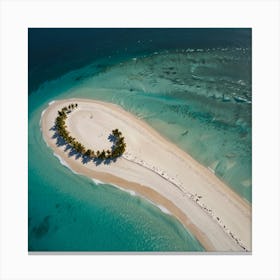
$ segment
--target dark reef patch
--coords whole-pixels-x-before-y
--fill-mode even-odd
[[[49,215],[45,217],[42,221],[37,227],[33,227],[32,232],[35,236],[37,238],[41,238],[46,235],[49,231],[50,227],[50,215]]]

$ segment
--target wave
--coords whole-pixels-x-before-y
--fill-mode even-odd
[[[41,125],[41,121],[44,114],[46,110],[46,109],[41,112],[41,116],[39,122],[40,130],[42,131]]]
[[[52,101],[47,104],[50,105],[56,102],[57,101],[53,100]]]
[[[109,184],[109,185],[114,187],[120,190],[130,194],[132,196],[136,196],[140,197],[160,209],[163,213],[168,215],[172,215],[170,211],[162,205],[154,203],[154,202],[141,195],[132,190],[123,188],[117,185],[113,184]],[[63,165],[69,169],[75,174],[80,174],[76,172],[60,157],[60,156],[55,153],[53,153],[55,157],[57,157],[62,165]],[[97,185],[108,184],[106,183],[95,178],[91,178],[93,182]]]
[[[41,119],[42,118],[42,117],[44,114],[46,110],[47,109],[44,109],[41,114]],[[41,120],[40,118],[40,122]]]
[[[163,213],[168,215],[172,215],[172,214],[168,209],[163,206],[159,204],[157,204],[151,201],[151,200],[145,199],[149,201],[149,203],[153,204],[155,206],[160,209]]]
[[[208,166],[207,169],[208,167],[208,171],[209,170],[213,173],[215,174],[215,170]]]
[[[91,178],[93,182],[97,185],[105,184],[105,183],[101,181],[94,178]]]
[[[126,192],[133,196],[136,196],[137,195],[135,191],[123,188],[117,185],[113,184],[110,184],[113,186],[121,190],[122,191]]]
[[[80,174],[76,172],[61,158],[61,157],[55,153],[53,153],[55,157],[57,157],[62,165],[66,167],[71,170],[74,174]]]
[[[120,187],[120,186],[113,184],[109,184],[109,185],[114,187],[120,190],[130,194],[132,196],[137,196],[147,201],[154,206],[161,210],[164,214],[171,215],[173,214],[168,210],[168,209],[163,206],[159,204],[157,204],[143,196],[139,194],[132,190]],[[92,180],[96,185],[105,184],[107,184],[103,182],[94,178],[92,178]]]
[[[166,208],[163,206],[159,204],[157,204],[143,196],[139,194],[132,190],[122,188],[122,187],[115,185],[111,185],[119,189],[128,193],[133,196],[137,196],[142,198],[161,210],[164,214],[172,215],[170,211]]]

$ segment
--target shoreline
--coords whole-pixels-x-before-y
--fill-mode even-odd
[[[240,252],[251,251],[251,205],[227,186],[206,167],[197,162],[189,155],[167,140],[145,123],[115,104],[85,99],[69,99],[50,102],[47,108],[42,113],[40,122],[44,139],[46,143],[60,158],[73,172],[133,191],[154,203],[163,207],[179,220],[186,228],[202,245],[206,251],[233,251]],[[77,124],[84,120],[88,122],[86,115],[92,109],[97,118],[106,129],[108,124],[103,122],[105,117],[117,126],[120,124],[129,148],[116,163],[112,163],[108,166],[97,166],[93,163],[82,164],[80,159],[67,156],[62,147],[58,147],[52,137],[50,129],[53,125],[57,109],[72,102],[78,102],[82,109],[68,122],[68,127],[77,136],[86,139],[93,135],[78,131]],[[104,141],[101,136],[98,140],[102,145]],[[97,126],[95,131],[99,131]]]
[[[215,251],[210,241],[200,231],[180,209],[170,201],[155,191],[143,185],[128,181],[110,174],[95,172],[79,172],[79,173],[72,169],[76,167],[61,162],[61,157],[54,153],[55,157],[59,159],[60,163],[69,169],[76,175],[82,175],[87,177],[91,179],[95,182],[97,180],[99,184],[108,184],[115,188],[128,193],[132,195],[131,192],[134,192],[136,196],[141,197],[161,210],[164,214],[171,215],[177,219],[182,224],[184,228],[194,236],[201,244],[206,250],[207,247],[209,251]],[[160,206],[165,208],[169,212],[167,213],[160,208]],[[91,176],[94,175],[94,177]]]

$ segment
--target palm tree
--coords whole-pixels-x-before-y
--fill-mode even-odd
[[[107,158],[110,158],[111,156],[111,151],[109,150],[106,151],[107,155]]]
[[[92,158],[96,157],[95,156],[95,153],[92,149],[90,156]]]
[[[91,154],[91,150],[89,149],[85,152],[85,156],[89,157]]]

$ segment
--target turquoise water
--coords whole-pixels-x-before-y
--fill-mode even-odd
[[[29,251],[168,251],[204,251],[203,247],[199,243],[176,219],[169,215],[165,214],[157,207],[143,199],[106,184],[97,184],[85,177],[73,174],[68,168],[62,165],[47,146],[42,138],[39,124],[41,113],[47,105],[50,96],[59,98],[73,95],[63,85],[64,83],[71,87],[72,85],[67,77],[55,82],[46,83],[44,87],[29,98],[29,141],[28,152],[29,160],[28,217],[28,240]],[[47,99],[45,94],[46,90],[49,94]]]
[[[43,141],[39,124],[41,113],[51,100],[75,97],[91,98],[116,103],[145,121],[204,165],[210,168],[235,191],[251,203],[252,186],[251,175],[251,105],[252,100],[251,87],[251,51],[248,47],[210,48],[178,49],[159,51],[146,51],[137,56],[129,54],[99,58],[82,68],[76,69],[58,78],[40,84],[40,88],[29,95],[29,145],[28,149],[29,159],[28,173],[29,177],[28,197],[29,217],[29,251],[200,251],[204,250],[197,240],[173,217],[164,213],[157,207],[145,200],[106,184],[97,184],[85,177],[73,174],[69,169],[62,165]]]

